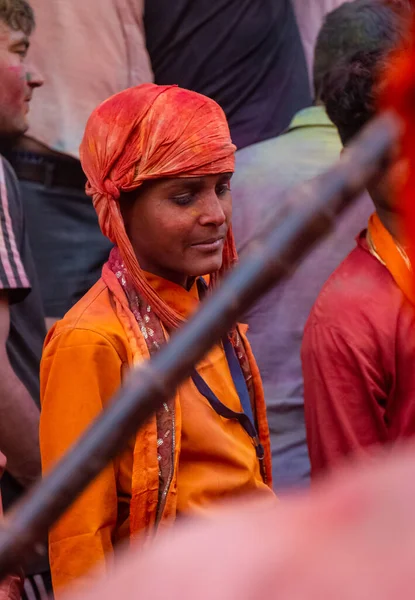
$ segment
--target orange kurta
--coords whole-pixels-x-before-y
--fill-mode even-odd
[[[104,407],[121,384],[123,376],[133,363],[133,355],[126,334],[115,309],[114,298],[104,281],[100,280],[48,335],[41,364],[41,390],[42,406],[40,436],[43,469],[47,470],[66,451]],[[55,526],[50,533],[50,559],[54,586],[58,589],[84,574],[99,561],[106,565],[112,560],[114,543],[129,536],[129,511],[133,467],[140,475],[138,513],[130,517],[145,530],[153,525],[158,496],[157,428],[154,418],[130,442],[128,449],[107,468]],[[213,500],[257,489],[272,493],[262,480],[253,443],[238,422],[219,417],[189,379],[180,386],[175,399],[176,412],[175,427],[175,471],[163,517],[169,521],[179,512],[204,511]],[[222,345],[216,345],[198,365],[198,371],[218,397],[233,410],[240,411],[241,405],[231,377]],[[147,275],[150,283],[164,299],[187,318],[198,306],[197,285],[189,291],[155,276]],[[242,335],[251,365],[255,387],[256,407],[262,441],[266,450],[266,463],[269,467],[269,447],[265,422],[265,408],[259,374],[246,340]],[[148,359],[148,352],[144,339],[138,339],[140,359]],[[128,309],[122,289],[116,301]],[[140,450],[133,463],[134,444]]]

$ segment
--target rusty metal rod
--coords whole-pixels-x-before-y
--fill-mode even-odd
[[[366,185],[381,169],[389,151],[399,136],[400,123],[394,115],[385,113],[373,122],[332,169],[312,182],[301,186],[289,194],[284,220],[264,240],[263,236],[250,246],[249,256],[230,274],[212,297],[208,298],[196,315],[187,323],[155,357],[136,368],[110,404],[54,468],[6,517],[0,532],[0,577],[11,571],[36,551],[40,540],[44,539],[48,529],[67,509],[88,485],[125,446],[127,442],[155,411],[165,399],[172,396],[176,388],[190,373],[192,368],[226,332],[243,312],[262,294],[292,271],[294,266],[322,235],[330,231],[334,218]]]

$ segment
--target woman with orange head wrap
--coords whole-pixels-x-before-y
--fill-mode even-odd
[[[197,308],[201,297],[235,263],[236,255],[230,224],[232,208],[230,181],[234,166],[234,150],[224,114],[217,104],[204,96],[176,87],[147,84],[121,92],[98,107],[89,119],[81,149],[81,162],[88,178],[87,191],[93,199],[103,233],[115,244],[100,280],[48,334],[41,367],[42,410],[40,435],[43,466],[45,471],[65,452],[110,400],[129,368],[152,355]],[[203,514],[213,501],[255,490],[270,494],[270,452],[264,400],[259,374],[242,326],[238,326],[197,365],[191,378],[181,385],[176,394],[130,442],[127,450],[105,470],[53,529],[50,535],[50,560],[55,589],[84,574],[94,564],[111,560],[115,544],[140,532],[149,534],[183,514]]]

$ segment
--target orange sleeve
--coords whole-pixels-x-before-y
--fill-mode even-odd
[[[121,384],[122,361],[114,347],[106,337],[96,332],[80,329],[70,329],[62,332],[50,340],[44,350],[41,366],[41,397],[42,405],[40,425],[40,441],[43,472],[48,471],[98,415]],[[55,596],[59,598],[59,589],[86,573],[90,568],[103,561],[107,565],[112,556],[112,544],[118,518],[117,462],[113,462],[103,472],[50,531],[49,542],[50,560]]]

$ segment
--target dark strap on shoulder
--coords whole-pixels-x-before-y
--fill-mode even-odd
[[[264,457],[264,449],[259,439],[255,424],[249,393],[243,373],[234,349],[229,339],[227,338],[223,340],[223,345],[233,381],[240,400],[243,412],[235,412],[220,401],[197,371],[194,369],[191,377],[197,389],[208,401],[214,410],[221,416],[228,419],[236,419],[252,439],[255,446],[258,459],[262,460]]]
[[[241,402],[242,407],[245,414],[254,425],[255,421],[252,408],[250,395],[242,369],[234,348],[227,335],[222,341],[228,364],[234,384]]]

